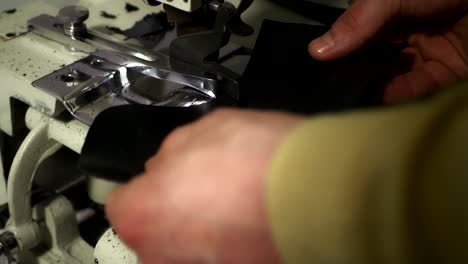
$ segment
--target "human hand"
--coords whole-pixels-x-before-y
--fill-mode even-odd
[[[146,172],[127,185],[116,190],[110,197],[106,211],[116,231],[127,244],[136,251],[143,263],[265,263],[272,264],[280,262],[270,235],[265,204],[265,179],[270,160],[277,146],[290,131],[302,121],[301,117],[286,114],[232,110],[219,110],[190,125],[177,129],[164,142],[158,154],[146,163]]]
[[[398,32],[398,39],[408,41],[408,47],[403,50],[398,67],[392,75],[385,91],[384,100],[390,103],[417,97],[431,92],[437,89],[463,79],[468,76],[468,15],[468,0],[356,0],[344,14],[338,19],[329,32],[309,45],[309,53],[318,60],[332,60],[346,55],[360,48],[373,39],[387,37],[389,32]]]

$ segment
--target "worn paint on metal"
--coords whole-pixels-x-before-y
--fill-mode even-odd
[[[112,229],[108,229],[104,234],[98,242],[95,248],[94,254],[95,258],[95,263],[104,264],[112,264],[116,263],[125,264],[137,264],[138,262],[137,256],[121,241],[117,233]]]

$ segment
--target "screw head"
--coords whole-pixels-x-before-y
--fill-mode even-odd
[[[89,11],[87,8],[79,6],[69,6],[62,8],[59,12],[58,17],[60,21],[61,22],[65,24],[80,24],[86,21],[89,17]]]

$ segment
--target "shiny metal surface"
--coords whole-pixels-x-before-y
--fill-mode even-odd
[[[56,24],[61,22],[55,17],[44,15],[29,20],[29,25],[33,27],[33,32],[47,38],[58,42],[68,47],[73,50],[85,52],[90,54],[98,51],[98,55],[104,52],[113,60],[117,60],[126,66],[130,66],[136,69],[140,68],[151,76],[159,79],[178,82],[179,80],[184,84],[193,88],[204,92],[210,96],[214,97],[215,84],[217,80],[208,78],[203,75],[203,71],[196,67],[182,62],[178,63],[179,67],[178,71],[173,69],[168,59],[163,54],[128,45],[103,34],[89,30],[86,34],[82,36],[78,39],[70,37],[64,34]]]
[[[97,50],[93,55],[104,59],[110,62],[124,67],[127,69],[158,79],[185,85],[190,87],[214,99],[217,86],[219,80],[215,78],[203,76],[204,73],[204,69],[193,67],[187,63],[181,62],[174,63],[174,61],[170,61],[168,56],[161,54],[158,60],[150,62],[126,55],[127,54],[118,53],[102,50]],[[177,67],[178,71],[172,69],[173,65]]]
[[[32,28],[32,32],[46,38],[57,42],[73,50],[87,53],[91,53],[99,49],[105,49],[123,52],[136,57],[146,60],[151,61],[156,59],[156,55],[149,52],[138,47],[131,46],[120,41],[91,30],[88,30],[84,36],[79,39],[73,38],[65,34],[62,29],[62,25],[58,18],[48,15],[40,15],[28,21],[28,25]]]
[[[206,103],[214,99],[214,97],[185,85],[186,80],[181,80],[179,75],[171,77],[169,72],[164,80],[156,78],[152,75],[165,73],[136,62],[130,62],[120,57],[114,57],[103,51],[76,62],[34,82],[33,85],[58,99],[74,117],[83,122],[90,125],[98,114],[111,107],[129,104],[135,104],[169,106],[187,107]],[[172,77],[176,81],[169,81]]]
[[[173,58],[161,52],[156,52],[133,46],[114,39],[109,36],[90,30],[83,30],[78,34],[69,32],[77,27],[87,28],[84,23],[89,14],[86,8],[72,6],[62,9],[57,17],[46,15],[41,15],[30,20],[29,24],[35,34],[57,42],[67,47],[73,51],[81,51],[91,55],[84,59],[67,66],[34,82],[33,86],[40,89],[57,98],[74,117],[87,124],[91,124],[96,116],[104,110],[114,106],[137,103],[135,104],[186,107],[203,104],[215,99],[217,91],[221,85],[231,88],[238,83],[232,80],[239,77],[213,65],[195,65]]]

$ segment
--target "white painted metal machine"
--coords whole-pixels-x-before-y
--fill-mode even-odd
[[[253,2],[244,0],[235,2],[190,0],[153,1],[131,0],[124,1],[112,0],[26,0],[0,3],[0,25],[0,162],[0,224],[0,263],[138,263],[136,257],[120,241],[107,222],[102,209],[108,194],[118,183],[93,177],[76,170],[73,162],[80,153],[89,129],[98,114],[114,106],[136,104],[181,107],[203,104],[215,99],[219,90],[229,87],[232,98],[236,98],[237,81],[246,63],[246,54],[230,56],[246,46],[251,47],[256,36],[242,37],[253,33],[253,29],[240,19],[240,13],[246,10]],[[266,1],[257,0],[243,18],[256,29],[266,12],[275,18],[300,21],[305,19]],[[138,29],[138,23],[149,16],[153,19],[160,19],[158,12],[165,12],[169,18],[161,36],[155,37],[153,32],[144,27]],[[190,38],[194,28],[185,28],[186,21],[194,18],[190,14],[200,14],[213,24],[194,34],[209,31],[205,38]],[[156,83],[170,91],[158,96],[150,96],[136,88],[142,80]],[[214,53],[228,58],[220,64],[207,64],[205,59]],[[229,38],[231,32],[241,35]]]

